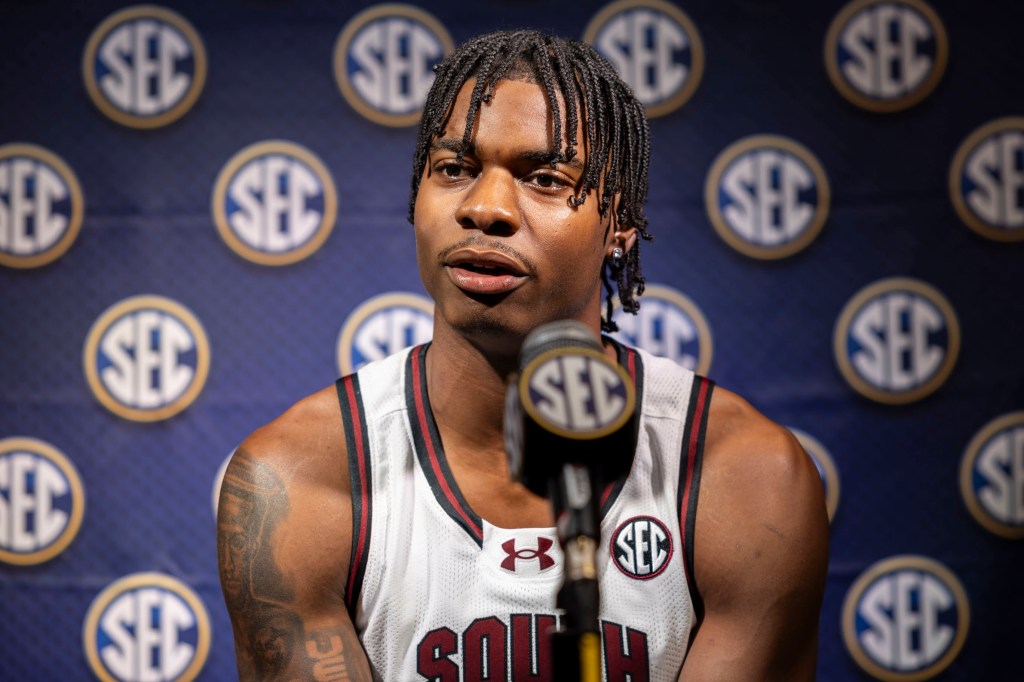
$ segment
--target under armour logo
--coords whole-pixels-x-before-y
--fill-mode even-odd
[[[516,551],[514,538],[502,543],[501,547],[508,556],[501,562],[501,567],[509,571],[516,572],[516,560],[527,560],[538,559],[541,572],[555,565],[555,561],[547,553],[554,543],[551,539],[544,537],[537,537],[538,545],[537,549],[522,548]]]

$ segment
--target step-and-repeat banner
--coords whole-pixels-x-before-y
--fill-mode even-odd
[[[216,574],[215,503],[224,463],[243,437],[296,400],[368,361],[429,338],[433,311],[418,279],[406,210],[416,121],[437,60],[471,35],[499,28],[535,27],[586,40],[611,60],[648,108],[654,140],[649,211],[655,242],[641,245],[649,285],[639,316],[620,318],[620,337],[708,374],[796,433],[819,466],[831,516],[831,561],[821,624],[820,680],[1021,680],[1024,672],[1024,244],[1024,8],[1011,0],[970,3],[939,0],[508,2],[385,4],[315,0],[192,0],[155,5],[93,0],[5,3],[0,24],[0,332],[0,678],[7,680],[229,680],[234,674],[231,633]]]

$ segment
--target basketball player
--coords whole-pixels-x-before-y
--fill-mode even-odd
[[[410,208],[421,278],[436,304],[432,343],[377,362],[302,401],[245,440],[232,459],[223,484],[218,527],[221,578],[232,621],[239,673],[242,680],[550,680],[548,630],[556,621],[555,596],[564,571],[550,503],[510,479],[503,437],[503,408],[507,383],[526,335],[541,323],[564,319],[582,322],[597,335],[610,329],[612,281],[626,310],[635,311],[642,288],[638,241],[649,237],[642,208],[647,192],[648,130],[642,107],[604,59],[583,43],[518,30],[488,35],[465,43],[439,68],[423,114],[414,160]],[[673,363],[603,338],[605,355],[628,370],[639,391],[640,421],[630,474],[605,491],[601,506],[602,545],[599,554],[601,664],[607,680],[810,680],[815,676],[818,620],[827,563],[827,521],[819,475],[794,438],[735,395]]]

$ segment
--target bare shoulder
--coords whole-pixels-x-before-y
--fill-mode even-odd
[[[704,544],[718,543],[718,526],[729,526],[729,532],[722,537],[747,538],[753,546],[760,546],[774,539],[785,544],[802,543],[809,539],[827,541],[827,515],[824,502],[824,492],[816,467],[790,431],[767,418],[741,397],[725,389],[716,388],[709,412],[699,504],[704,508]]]
[[[218,513],[221,579],[230,607],[250,604],[253,594],[271,595],[271,600],[302,601],[320,598],[318,591],[339,585],[338,577],[347,569],[351,531],[351,500],[348,488],[347,461],[341,417],[333,387],[328,387],[296,403],[278,418],[254,432],[236,450],[225,472]]]
[[[794,484],[806,489],[802,490],[813,504],[820,485],[813,463],[789,430],[768,419],[743,398],[725,389],[717,387],[711,404],[706,439],[705,473],[728,475],[734,485],[748,484],[761,491],[761,496],[770,496],[774,493],[793,493]]]
[[[335,390],[331,385],[297,402],[279,417],[257,430],[246,439],[238,449],[248,461],[270,469],[285,483],[321,485],[334,490],[347,486],[346,468],[337,465],[345,460],[345,443],[340,411]]]
[[[231,617],[240,679],[312,679],[310,670],[328,660],[370,677],[344,605],[344,577],[348,569],[351,540],[351,497],[348,489],[347,462],[341,416],[333,386],[305,398],[247,438],[232,457],[224,477],[218,512],[218,561],[222,590]]]
[[[828,525],[823,489],[816,467],[792,434],[764,416],[745,400],[728,390],[716,388],[710,407],[698,501],[694,543],[694,576],[704,611],[686,668],[698,680],[704,672],[734,665],[746,671],[733,679],[796,680],[813,679],[818,619],[828,562]],[[725,665],[723,655],[732,662]]]

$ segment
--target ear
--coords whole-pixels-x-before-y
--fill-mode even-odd
[[[609,223],[609,228],[615,228],[607,230],[606,257],[611,258],[612,249],[618,248],[622,249],[623,255],[627,253],[635,246],[638,230],[634,227],[629,227],[618,224],[617,217],[618,205],[621,198],[621,194],[615,194],[612,199],[607,216]]]
[[[608,244],[606,246],[606,255],[610,257],[613,249],[617,247],[622,249],[623,253],[627,253],[632,249],[636,242],[637,236],[637,229],[632,227],[626,228],[620,226],[613,232],[609,236]]]

